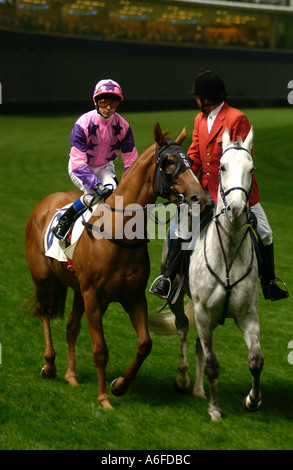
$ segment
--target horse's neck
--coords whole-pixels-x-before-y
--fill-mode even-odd
[[[218,248],[220,250],[224,249],[225,254],[228,264],[233,260],[236,254],[243,254],[247,250],[248,244],[248,237],[246,237],[247,229],[248,228],[246,216],[244,214],[238,221],[234,223],[229,220],[228,216],[223,213],[214,219],[213,226],[213,238],[214,242]],[[217,204],[217,210],[216,214],[219,214],[223,208]]]
[[[124,175],[115,192],[115,195],[123,196],[123,206],[125,207],[130,204],[137,204],[143,207],[149,204],[153,204],[157,197],[154,191],[153,184],[154,171],[155,159],[154,152],[149,151],[149,149],[141,155]]]

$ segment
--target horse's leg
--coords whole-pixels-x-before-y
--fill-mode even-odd
[[[50,324],[51,319],[58,316],[63,316],[67,291],[67,287],[63,284],[54,276],[49,276],[41,282],[35,282],[36,307],[35,316],[39,316],[43,324],[45,339],[45,352],[44,356],[46,363],[41,371],[42,377],[55,378],[56,376],[55,355],[55,351],[53,345]]]
[[[68,365],[65,377],[66,382],[73,386],[78,385],[75,368],[75,350],[77,337],[80,331],[81,325],[81,319],[84,312],[84,305],[83,298],[80,292],[75,291],[74,294],[73,305],[71,313],[68,318],[67,327],[68,356]]]
[[[130,367],[125,370],[123,378],[122,376],[114,380],[111,385],[111,391],[116,396],[122,396],[128,388],[130,383],[134,380],[140,367],[150,352],[152,347],[152,341],[148,332],[147,317],[147,303],[144,293],[140,298],[136,297],[122,304],[124,308],[129,315],[131,321],[138,335],[138,339],[136,357]]]
[[[55,355],[55,351],[53,345],[50,326],[50,316],[41,314],[40,317],[43,325],[45,338],[45,351],[44,356],[46,363],[42,369],[41,372],[42,377],[55,378],[56,376]]]
[[[182,391],[187,390],[190,384],[190,379],[188,375],[189,363],[188,365],[186,346],[186,338],[188,333],[189,327],[189,323],[188,319],[184,313],[184,294],[181,292],[175,304],[173,304],[171,309],[176,318],[175,323],[180,342],[180,356],[178,365],[178,369],[180,373],[180,375],[176,377],[175,382],[177,388]]]
[[[248,411],[257,411],[261,404],[260,377],[264,362],[264,358],[261,351],[259,338],[260,334],[259,323],[257,314],[256,312],[245,317],[244,321],[238,321],[237,324],[240,329],[243,333],[245,342],[249,351],[248,360],[248,364],[252,377],[252,388],[248,395],[243,399],[243,408]]]
[[[113,409],[109,397],[106,386],[106,367],[108,360],[108,351],[104,335],[102,321],[103,315],[107,308],[108,304],[99,298],[99,304],[97,304],[97,295],[95,291],[84,294],[85,308],[87,322],[93,346],[93,361],[97,371],[98,379],[98,403],[107,409]]]
[[[221,413],[217,401],[217,380],[219,373],[219,363],[216,357],[213,347],[212,331],[213,329],[207,316],[202,308],[200,308],[198,304],[193,307],[196,313],[196,324],[205,360],[204,365],[204,371],[208,381],[210,394],[209,399],[209,406],[208,413],[210,414],[212,421],[221,421]]]
[[[197,337],[196,346],[196,355],[197,359],[196,374],[195,382],[192,390],[192,394],[197,397],[204,398],[206,398],[203,382],[204,362],[204,356],[202,347],[201,342],[199,337]]]

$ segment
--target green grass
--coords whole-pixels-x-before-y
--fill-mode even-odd
[[[1,191],[0,288],[0,340],[2,347],[2,364],[0,368],[0,449],[69,449],[118,450],[161,449],[292,449],[293,432],[292,419],[293,366],[288,363],[288,344],[293,338],[292,315],[292,298],[282,302],[271,303],[260,297],[261,344],[265,359],[261,382],[263,405],[256,414],[245,413],[241,406],[242,399],[249,392],[251,380],[247,364],[247,350],[240,332],[230,319],[215,331],[215,348],[220,364],[218,392],[223,418],[222,423],[212,423],[207,413],[207,401],[195,399],[191,394],[178,394],[173,387],[179,356],[179,346],[177,337],[164,338],[153,336],[153,350],[143,365],[136,379],[125,396],[111,398],[115,411],[106,411],[97,404],[97,377],[92,361],[92,347],[85,319],[77,342],[77,372],[80,385],[77,389],[67,386],[63,379],[67,365],[66,320],[58,319],[52,323],[52,334],[56,351],[57,376],[56,380],[44,380],[40,377],[45,344],[41,322],[18,308],[34,292],[25,257],[24,234],[27,219],[34,206],[49,193],[73,189],[67,171],[70,131],[77,116],[38,116],[0,116]],[[293,118],[292,109],[248,109],[247,114],[255,130],[254,159],[263,204],[274,232],[277,275],[288,283],[289,291],[293,292],[292,256],[293,196],[291,157]],[[104,318],[105,335],[109,351],[107,374],[108,384],[128,367],[136,352],[136,335],[127,316],[119,304],[111,304]],[[194,111],[130,113],[124,115],[131,124],[138,149],[140,153],[153,142],[152,132],[155,122],[159,121],[163,130],[169,130],[171,136],[176,137],[184,125],[188,124],[188,133],[184,148],[190,144],[194,117]],[[149,245],[152,269],[150,281],[159,273],[161,241],[153,239]],[[188,352],[191,379],[194,378],[195,360],[194,349],[196,332],[193,328],[188,336]],[[153,312],[162,302],[148,294],[149,311]],[[69,291],[66,314],[70,312],[72,293]],[[117,161],[117,173],[121,175],[121,164]]]

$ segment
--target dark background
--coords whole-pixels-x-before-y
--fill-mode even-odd
[[[233,105],[251,107],[288,105],[288,82],[293,79],[293,52],[256,51],[252,50],[228,50],[200,48],[119,43],[32,34],[1,30],[0,35],[0,81],[2,85],[2,112],[40,111],[81,112],[92,106],[92,93],[96,82],[103,78],[111,78],[117,80],[122,87],[125,99],[122,110],[181,109],[194,107],[194,99],[190,93],[194,77],[199,71],[212,70],[223,77],[227,87],[229,103]]]

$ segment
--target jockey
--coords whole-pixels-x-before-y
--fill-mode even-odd
[[[68,169],[72,182],[85,193],[71,205],[61,217],[53,232],[58,239],[64,239],[71,225],[87,208],[94,195],[98,194],[101,198],[105,199],[111,194],[118,184],[115,172],[114,163],[120,152],[126,171],[139,156],[135,145],[132,131],[127,121],[116,112],[118,105],[123,99],[122,89],[116,81],[109,79],[103,79],[96,84],[93,95],[95,109],[84,114],[76,121],[70,136],[71,148]]]
[[[225,100],[227,95],[224,82],[221,77],[209,71],[198,74],[194,81],[193,90],[198,105],[202,112],[197,115],[195,119],[192,142],[187,153],[193,163],[192,168],[195,174],[199,174],[199,180],[207,195],[209,206],[216,204],[219,181],[219,167],[222,154],[222,134],[227,126],[231,140],[236,141],[239,137],[244,140],[250,129],[248,118],[238,109],[230,107]],[[289,296],[288,291],[280,288],[276,282],[274,263],[274,253],[273,234],[264,210],[261,206],[257,182],[254,174],[249,202],[250,210],[257,220],[257,231],[260,239],[259,244],[262,259],[260,276],[262,289],[265,299],[279,300]],[[184,241],[184,227],[179,223],[177,228],[178,238],[171,241],[164,272],[168,272],[168,276],[163,275],[156,286],[151,288],[150,292],[162,298],[167,298],[171,283],[176,275],[176,268],[180,262],[181,241]]]

